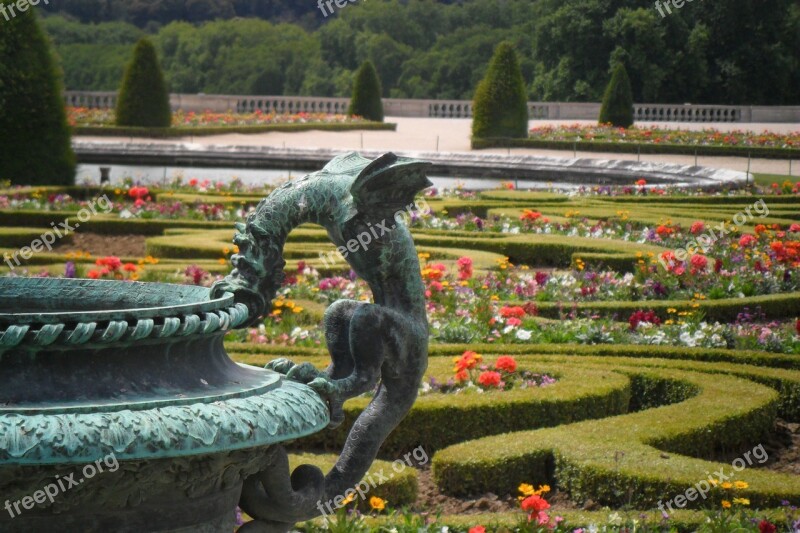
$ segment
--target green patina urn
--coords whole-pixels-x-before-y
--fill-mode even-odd
[[[248,322],[248,308],[229,293],[211,296],[208,288],[155,283],[41,278],[0,278],[0,531],[231,532],[244,479],[267,468],[277,444],[322,430],[329,424],[328,407],[316,392],[275,372],[233,363],[222,346],[225,332]]]

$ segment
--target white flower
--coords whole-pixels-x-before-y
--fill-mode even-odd
[[[516,333],[515,337],[519,340],[526,341],[531,339],[532,334],[530,331],[523,329],[519,329]]]

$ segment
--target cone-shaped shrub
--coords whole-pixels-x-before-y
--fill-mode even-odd
[[[381,83],[376,70],[371,61],[365,61],[357,71],[355,78],[353,93],[348,112],[348,114],[361,116],[365,119],[379,122],[383,122],[384,118],[384,112],[381,98],[382,92]]]
[[[526,138],[528,134],[528,118],[526,89],[516,53],[510,43],[501,43],[496,49],[490,63],[485,77],[479,84],[474,97],[472,133],[474,138]]]
[[[7,20],[0,18],[0,180],[10,180],[14,184],[45,185],[69,185],[74,183],[75,159],[71,146],[61,83],[61,77],[47,39],[40,27],[33,9],[28,9]],[[11,5],[10,0],[0,0],[0,4]]]
[[[611,80],[605,92],[600,114],[599,121],[602,124],[610,123],[614,126],[624,128],[628,128],[633,125],[634,121],[633,101],[631,85],[627,72],[623,64],[619,63],[614,69]]]
[[[118,126],[149,127],[169,127],[171,123],[171,112],[169,100],[169,96],[154,46],[148,39],[142,38],[136,45],[132,60],[127,66],[119,93],[116,110],[116,122]]]

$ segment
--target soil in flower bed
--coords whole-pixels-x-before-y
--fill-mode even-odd
[[[83,233],[79,231],[72,234],[72,242],[63,242],[53,248],[58,253],[88,252],[95,258],[99,257],[116,256],[122,258],[142,258],[146,256],[146,236],[140,235],[104,235],[93,233]]]

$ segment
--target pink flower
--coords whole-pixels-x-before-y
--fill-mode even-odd
[[[506,324],[509,326],[516,327],[521,326],[522,322],[519,318],[513,317],[506,319]]]

